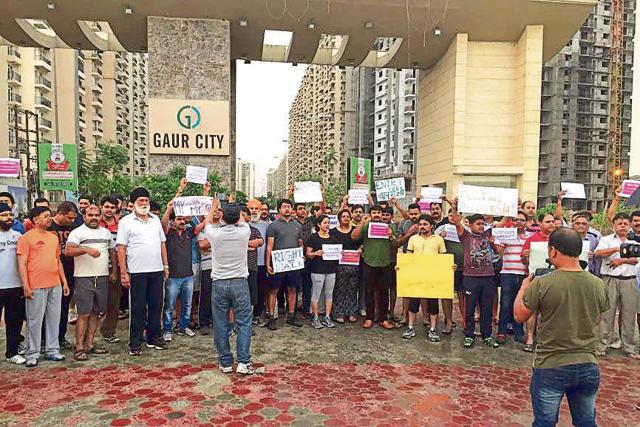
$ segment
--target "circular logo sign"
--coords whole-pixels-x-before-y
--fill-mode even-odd
[[[196,129],[200,125],[201,119],[201,115],[199,110],[197,107],[189,105],[185,105],[178,110],[177,115],[177,120],[180,126],[186,129]]]

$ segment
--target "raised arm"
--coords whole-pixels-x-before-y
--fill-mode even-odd
[[[563,219],[563,213],[562,202],[563,196],[567,193],[564,191],[560,191],[557,196],[556,207],[554,214],[554,218],[557,219]]]
[[[615,190],[611,205],[610,205],[608,210],[607,213],[607,217],[610,223],[611,222],[617,213],[617,212],[620,200],[620,198],[619,194],[622,190],[621,187],[617,187]]]
[[[161,219],[162,229],[163,227],[163,231],[166,235],[169,231],[169,222],[171,214],[173,211],[173,206],[174,200],[172,200],[168,202],[167,207]]]
[[[463,224],[462,226],[461,217],[457,209],[457,199],[454,199],[450,205],[451,205],[452,213],[452,224],[456,226],[456,230],[458,235],[459,236],[463,235],[465,230]]]
[[[407,211],[403,209],[403,207],[398,203],[396,198],[395,197],[390,199],[390,204],[398,210],[398,211],[405,220],[409,219],[409,215]]]
[[[358,239],[359,241],[362,236],[362,230],[364,226],[370,222],[371,218],[369,214],[365,214],[362,221],[355,227],[351,234],[351,238],[357,241]]]

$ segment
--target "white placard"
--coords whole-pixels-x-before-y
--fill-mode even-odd
[[[458,235],[456,226],[453,224],[445,224],[444,226],[444,230],[446,233],[446,237],[444,237],[444,239],[449,241],[458,242],[460,241]]]
[[[302,182],[295,182],[295,186],[294,197],[296,203],[302,203],[321,202],[323,199],[322,194],[321,187],[320,183],[312,181],[306,181]]]
[[[208,175],[208,170],[206,167],[192,166],[186,166],[186,178],[188,182],[199,184],[206,184]]]
[[[541,268],[547,268],[550,266],[546,261],[548,257],[548,242],[531,242],[530,246],[529,265],[529,272],[534,274],[536,269]],[[588,264],[590,247],[590,241],[583,241],[582,250],[578,260],[584,261]],[[588,270],[588,265],[583,269],[586,271]]]
[[[486,187],[460,184],[458,188],[458,211],[462,213],[476,214],[481,214],[516,217],[518,210],[518,193],[517,189]]]
[[[322,247],[323,254],[322,259],[326,261],[338,261],[341,259],[342,245],[340,244],[323,244]]]
[[[368,197],[369,193],[368,190],[352,189],[348,191],[348,204],[353,205],[365,205],[369,203]]]
[[[441,203],[442,199],[443,189],[436,187],[422,187],[421,190],[422,201],[427,202],[432,202]]]
[[[517,228],[502,228],[492,227],[492,235],[496,241],[501,242],[508,242],[517,241],[518,237]]]
[[[337,215],[327,215],[329,219],[329,225],[330,229],[333,229],[338,227],[339,225],[339,221]]]
[[[173,205],[173,209],[176,216],[195,216],[208,215],[212,208],[213,202],[213,197],[197,196],[188,196],[186,197],[181,197],[174,199]]]
[[[376,194],[378,202],[383,201],[387,201],[391,199],[391,198],[402,199],[406,197],[405,184],[404,178],[392,178],[394,179],[382,180],[375,182]]]
[[[295,248],[276,250],[272,251],[272,266],[275,273],[298,270],[303,269],[305,260],[302,247],[297,247]]]
[[[584,184],[578,183],[569,183],[561,182],[561,190],[565,192],[563,198],[570,199],[586,199],[585,189]]]

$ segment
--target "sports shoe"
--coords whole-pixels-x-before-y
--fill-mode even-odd
[[[325,316],[323,323],[327,328],[334,328],[336,327],[335,323],[331,320],[330,316]]]
[[[464,348],[471,348],[474,346],[474,342],[475,342],[474,338],[469,337],[465,337],[463,341],[463,344]]]
[[[112,336],[103,338],[105,339],[103,340],[108,343],[112,344],[120,342],[120,338],[119,338],[115,335]]]
[[[7,362],[18,365],[23,364],[28,360],[23,356],[19,354],[17,354],[10,358],[6,358]]]
[[[233,366],[220,366],[218,367],[220,371],[226,374],[231,373],[233,373]]]
[[[257,319],[257,323],[255,323],[256,326],[261,327],[266,327],[268,324],[268,320],[266,320],[262,317],[258,317]]]
[[[502,345],[506,344],[506,334],[498,333],[500,334],[497,334],[496,340],[498,344]]]
[[[312,323],[312,327],[313,327],[316,329],[321,329],[325,327],[316,315],[313,319]]]
[[[276,319],[272,317],[272,318],[269,319],[267,323],[267,329],[271,330],[273,331],[278,329]]]
[[[501,345],[499,343],[494,340],[494,338],[490,337],[483,339],[483,343],[487,346],[493,348],[497,348]]]
[[[410,326],[408,326],[403,333],[402,336],[403,339],[411,339],[416,336],[416,333],[414,328]]]
[[[119,310],[118,319],[120,320],[127,319],[129,317],[128,310],[121,310],[120,312]]]
[[[441,339],[436,329],[434,328],[430,328],[427,336],[428,340],[432,342],[439,342],[442,340]]]
[[[63,361],[67,358],[65,356],[59,353],[51,355],[46,355],[44,359],[48,361],[59,362]]]
[[[256,373],[256,369],[253,367],[251,362],[247,363],[238,363],[235,372],[239,374],[248,375],[252,375]]]
[[[286,323],[292,326],[301,327],[303,326],[303,324],[297,317],[295,313],[291,314],[290,313],[287,317]]]
[[[166,342],[171,342],[172,340],[172,333],[170,332],[164,332],[162,336],[162,339]]]
[[[194,331],[187,327],[183,330],[179,330],[175,333],[178,335],[190,337],[194,337],[196,334]]]
[[[34,358],[26,360],[25,366],[28,368],[32,368],[37,366],[38,364],[38,360],[37,358]]]
[[[358,313],[360,316],[365,317],[366,315],[366,310],[364,309],[360,309]]]
[[[237,334],[237,330],[236,332],[235,328],[232,328],[228,333],[228,337],[231,338]]]
[[[61,350],[69,350],[74,348],[74,345],[65,338],[64,338],[58,342]]]
[[[28,348],[24,343],[20,343],[18,349],[18,353],[19,355],[23,355],[27,353]]]
[[[157,340],[149,341],[146,343],[146,347],[158,350],[166,350],[167,348],[167,344],[161,340],[155,339]]]
[[[138,348],[137,349],[129,348],[128,350],[128,354],[131,356],[141,356],[143,352],[142,349]]]

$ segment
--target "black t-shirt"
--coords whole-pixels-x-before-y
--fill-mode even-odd
[[[338,261],[324,261],[321,256],[317,256],[310,260],[310,269],[311,273],[320,274],[328,274],[335,273],[337,270]],[[327,238],[321,238],[317,233],[313,233],[307,240],[305,248],[305,255],[306,253],[306,247],[310,247],[314,252],[322,249],[322,244],[339,244],[330,236]]]
[[[192,264],[192,240],[194,236],[193,231],[193,227],[189,227],[184,230],[180,236],[172,226],[166,236],[166,244],[170,278],[185,278],[193,275]]]
[[[53,220],[48,230],[54,232],[58,236],[61,252],[61,260],[66,273],[68,271],[72,273],[74,270],[74,264],[73,257],[69,257],[64,254],[65,249],[66,245],[70,232],[77,228],[78,226],[75,222],[67,226],[62,226],[58,224]]]
[[[351,238],[351,233],[353,230],[353,226],[348,233],[342,233],[338,228],[330,229],[330,236],[335,243],[336,244],[342,244],[344,250],[357,250],[360,245],[360,241],[356,241]]]
[[[434,230],[438,228],[443,225],[449,224],[448,216],[446,216],[438,222],[436,224],[434,228]]]

